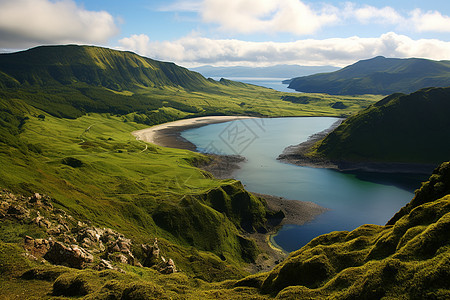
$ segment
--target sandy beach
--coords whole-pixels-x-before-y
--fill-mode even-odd
[[[201,117],[179,120],[172,122],[165,123],[140,130],[131,133],[139,140],[155,144],[160,146],[184,149],[195,151],[197,147],[182,137],[180,133],[185,130],[204,126],[210,124],[221,123],[241,119],[248,119],[254,117],[246,116],[207,116],[205,117]]]
[[[268,224],[268,233],[262,233],[244,234],[255,239],[260,248],[264,250],[269,257],[261,254],[255,263],[248,267],[251,273],[268,270],[272,268],[288,255],[281,249],[275,247],[270,241],[270,236],[276,233],[281,226],[286,224],[301,225],[313,220],[316,216],[326,211],[327,209],[311,202],[306,202],[298,200],[290,200],[280,197],[269,195],[253,193],[256,196],[263,199],[266,203],[268,209],[274,211],[282,211],[285,217],[274,224]],[[235,120],[253,118],[244,116],[240,117],[236,116],[209,116],[175,121],[132,132],[136,139],[162,146],[196,151],[196,146],[182,137],[181,132],[188,129],[200,127],[210,124],[226,122]],[[246,160],[244,157],[236,155],[223,155],[207,154],[211,159],[209,163],[204,165],[198,165],[197,167],[209,172],[215,177],[221,179],[232,178],[235,170],[239,169],[241,164]]]

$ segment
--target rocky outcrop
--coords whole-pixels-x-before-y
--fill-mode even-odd
[[[26,236],[24,240],[24,247],[27,252],[35,258],[43,258],[50,248],[50,242],[46,239],[35,239],[29,236]]]
[[[45,259],[51,263],[81,269],[87,267],[88,264],[93,263],[94,259],[93,255],[85,249],[77,245],[72,245],[68,246],[60,242],[54,241],[50,241],[50,247],[48,251],[44,256]]]
[[[54,208],[50,197],[36,193],[29,197],[17,196],[4,189],[0,193],[0,219],[7,218],[13,221],[35,226],[45,233],[46,238],[35,238],[28,236],[24,237],[23,246],[26,251],[26,256],[34,260],[47,261],[54,264],[80,269],[88,267],[99,270],[111,269],[123,271],[114,264],[127,264],[139,267],[151,267],[165,274],[178,272],[172,259],[166,260],[161,256],[156,237],[152,246],[145,244],[133,246],[133,241],[121,234],[109,228],[100,228],[77,220],[62,209]],[[143,255],[140,262],[134,255],[132,248],[141,248]]]

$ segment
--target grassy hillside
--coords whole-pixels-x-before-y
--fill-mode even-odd
[[[53,196],[57,207],[63,208],[81,220],[112,228],[140,241],[148,240],[150,236],[163,237],[172,243],[186,247],[194,246],[198,249],[215,253],[217,261],[219,256],[226,257],[236,265],[254,260],[255,256],[248,256],[247,252],[257,252],[256,247],[240,235],[245,231],[252,232],[264,226],[266,211],[263,202],[246,192],[241,184],[233,180],[220,181],[191,165],[207,158],[203,156],[187,151],[157,147],[136,141],[130,132],[144,127],[135,123],[123,121],[122,117],[92,114],[75,119],[61,119],[46,115],[44,120],[36,111],[21,128],[18,148],[1,144],[0,155],[2,166],[0,173],[0,187],[29,194],[37,191]],[[240,212],[234,197],[245,201],[245,211]],[[223,203],[229,210],[222,209],[214,203]],[[244,229],[241,225],[245,220],[249,225]],[[211,235],[223,237],[211,239]],[[216,198],[211,200],[212,193]]]
[[[71,45],[66,46],[48,46],[34,48],[23,52],[0,54],[0,69],[5,75],[13,78],[8,84],[13,86],[22,85],[63,85],[80,82],[96,86],[101,86],[115,90],[128,90],[140,86],[146,87],[179,86],[189,89],[205,88],[212,85],[204,77],[197,73],[189,71],[174,64],[157,61],[139,56],[130,52],[123,52],[105,48]]]
[[[41,299],[58,296],[62,299],[80,297],[87,299],[298,299],[448,299],[450,295],[450,197],[448,193],[450,162],[442,164],[416,193],[406,212],[386,226],[364,225],[352,231],[333,232],[316,238],[299,250],[294,252],[271,272],[257,274],[238,280],[229,280],[216,283],[209,283],[183,272],[165,275],[152,268],[133,266],[121,263],[114,263],[114,269],[98,270],[91,267],[81,270],[72,267],[56,266],[49,263],[30,260],[18,242],[0,240],[0,283],[2,287],[1,296],[7,299],[17,299],[26,294]],[[40,206],[26,198],[3,191],[1,195],[2,207],[20,201],[32,212]],[[26,225],[26,218],[19,222],[7,214],[2,223],[11,222],[20,229],[39,231],[36,225]],[[192,258],[195,251],[185,254]],[[165,255],[168,248],[160,247]],[[191,265],[197,261],[191,258]],[[431,193],[433,189],[440,193]],[[94,260],[93,265],[99,262]]]
[[[220,181],[192,166],[208,158],[191,152],[157,147],[136,141],[130,133],[149,125],[191,116],[215,114],[286,115],[333,115],[353,112],[377,98],[351,97],[340,99],[350,106],[345,112],[331,108],[330,103],[337,102],[333,97],[317,96],[317,103],[302,105],[282,101],[282,94],[272,90],[227,80],[209,81],[198,74],[172,64],[158,62],[129,53],[94,47],[68,46],[35,48],[24,52],[0,55],[0,69],[2,73],[0,96],[0,186],[21,193],[45,193],[55,199],[55,206],[62,208],[79,219],[118,230],[137,241],[142,242],[157,235],[169,249],[170,255],[189,273],[211,280],[242,276],[244,264],[254,261],[259,251],[253,241],[243,236],[247,233],[264,229],[267,211],[262,201],[246,192],[240,183],[232,180]],[[199,262],[194,269],[185,254],[191,247],[200,252],[195,259]],[[21,239],[28,233],[25,229],[15,237]]]
[[[299,91],[313,93],[323,93],[339,95],[376,94],[386,95],[399,92],[402,93],[410,93],[423,88],[430,87],[445,87],[450,86],[450,61],[435,61],[415,58],[403,59],[376,57],[371,59],[359,61],[356,63],[334,72],[294,78],[288,87]]]
[[[347,119],[324,139],[316,144],[309,155],[314,157],[323,157],[339,163],[348,162],[356,163],[361,162],[415,163],[430,164],[436,164],[447,159],[450,152],[450,141],[448,135],[450,124],[448,113],[450,109],[450,88],[427,88],[408,95],[400,94],[394,94],[387,97],[357,114]]]
[[[301,249],[290,254],[288,258],[271,272],[250,277],[238,282],[235,286],[249,286],[259,288],[262,292],[280,299],[448,299],[450,295],[450,197],[448,193],[450,164],[444,162],[432,175],[429,182],[424,184],[410,204],[407,212],[387,226],[364,225],[350,232],[333,232],[316,238]],[[433,194],[429,192],[430,186],[447,186],[446,193]],[[416,203],[420,197],[420,203]]]
[[[250,235],[255,231],[265,232],[266,221],[275,213],[267,210],[265,202],[246,191],[240,182],[233,180],[219,180],[194,166],[209,159],[205,156],[187,151],[159,147],[137,141],[130,133],[147,126],[177,119],[206,115],[303,116],[339,116],[352,114],[378,100],[377,96],[340,97],[312,94],[308,103],[298,103],[281,98],[290,94],[227,80],[207,80],[198,74],[172,64],[158,62],[130,53],[95,47],[73,46],[41,47],[18,53],[0,54],[0,187],[9,190],[2,192],[0,212],[1,272],[2,294],[9,298],[31,291],[39,298],[46,297],[58,277],[54,295],[71,296],[98,290],[98,284],[105,284],[132,299],[152,290],[159,299],[166,288],[168,297],[184,291],[189,294],[205,288],[209,291],[200,294],[214,295],[216,287],[205,283],[228,279],[241,278],[248,273],[246,267],[258,257],[265,258]],[[103,258],[111,259],[117,267],[103,271],[90,269],[79,271],[32,262],[19,255],[26,236],[35,239],[43,238],[86,247],[83,232],[105,231],[104,227],[116,232],[116,246],[131,243],[130,249],[108,254],[115,246],[108,241],[89,250],[94,257],[91,267],[96,268]],[[142,268],[137,262],[145,263],[146,259],[140,244],[150,244],[156,236],[165,257],[171,258],[183,273],[163,276],[154,268]],[[45,195],[51,206],[41,207],[27,198],[37,192]],[[16,278],[30,267],[37,268],[28,279]],[[98,298],[107,298],[115,292],[108,290]],[[336,102],[344,103],[345,108],[332,108]],[[116,272],[118,267],[126,273]]]
[[[130,120],[151,125],[191,116],[232,114],[264,116],[322,115],[332,116],[347,115],[359,110],[378,98],[369,96],[336,98],[325,96],[310,104],[296,105],[280,99],[285,94],[269,89],[225,80],[217,81],[206,79],[199,74],[173,64],[156,61],[131,53],[96,47],[70,45],[37,47],[26,51],[8,54],[0,54],[0,99],[11,101],[20,99],[31,105],[57,117],[76,118],[90,112],[118,114],[122,115],[134,113]],[[347,105],[347,109],[343,110],[331,108],[336,101],[342,101]]]

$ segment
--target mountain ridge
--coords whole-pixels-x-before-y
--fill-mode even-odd
[[[302,77],[293,78],[290,83],[289,87],[297,91],[306,92],[319,92],[338,95],[369,94],[382,94],[386,95],[399,92],[404,93],[410,93],[422,88],[431,87],[443,87],[450,86],[450,61],[435,61],[426,59],[418,58],[398,59],[400,58],[386,58],[382,56],[377,57],[365,60],[361,60],[340,70],[330,73],[319,74]]]
[[[37,85],[48,84],[68,84],[78,82],[84,82],[118,90],[130,89],[141,85],[147,87],[156,87],[165,85],[182,87],[191,89],[195,86],[210,86],[209,82],[199,74],[178,66],[173,63],[161,62],[141,56],[129,51],[120,51],[93,46],[65,45],[63,46],[40,46],[28,50],[12,53],[0,54],[0,71],[5,74],[17,80],[19,84]]]
[[[318,139],[311,140],[296,146],[287,147],[279,159],[297,164],[331,168],[344,171],[361,170],[367,170],[379,172],[428,173],[448,157],[450,150],[450,143],[448,137],[448,130],[450,123],[446,115],[450,109],[450,87],[448,88],[425,88],[410,94],[397,93],[386,97],[342,122],[337,128]]]
[[[206,77],[245,77],[268,78],[291,78],[295,76],[304,76],[318,73],[329,72],[340,69],[338,67],[328,66],[311,66],[289,65],[279,65],[264,67],[248,67],[244,66],[224,67],[216,67],[207,65],[189,69],[200,73]]]

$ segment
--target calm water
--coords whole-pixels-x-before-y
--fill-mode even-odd
[[[289,89],[287,84],[283,84],[282,81],[288,79],[286,78],[270,78],[250,77],[228,77],[225,79],[247,83],[274,89],[275,90],[283,92],[289,92],[293,93],[297,92],[293,89]],[[220,77],[213,77],[213,79],[218,80],[220,80]]]
[[[385,179],[367,174],[346,174],[331,170],[301,167],[283,163],[275,160],[285,147],[305,141],[310,135],[330,127],[337,119],[333,118],[319,117],[315,118],[292,118],[250,119],[210,125],[185,131],[182,136],[197,145],[199,151],[221,154],[240,154],[248,159],[235,174],[235,178],[242,181],[249,191],[274,195],[291,199],[314,202],[330,210],[319,216],[313,221],[302,226],[288,225],[284,226],[274,238],[275,242],[287,251],[293,251],[308,243],[311,239],[321,234],[337,230],[351,230],[360,225],[369,223],[383,225],[403,206],[413,198],[412,190],[398,187],[405,184],[405,178],[392,175]],[[409,188],[415,179],[407,178]],[[421,180],[416,180],[418,185]]]

